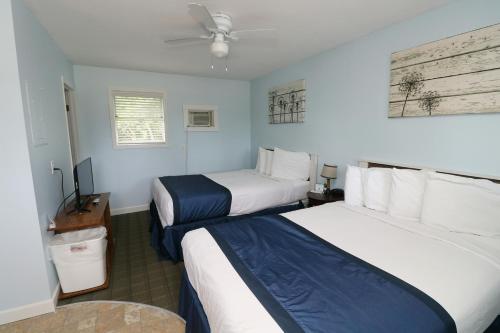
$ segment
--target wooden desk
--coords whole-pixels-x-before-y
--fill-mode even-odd
[[[75,212],[68,214],[74,207],[74,200],[61,212],[55,217],[55,228],[48,229],[57,233],[55,234],[103,226],[107,229],[107,245],[106,262],[107,274],[105,282],[103,285],[75,292],[67,293],[60,292],[59,299],[63,299],[99,290],[108,288],[110,279],[112,258],[114,246],[111,220],[109,202],[110,193],[99,194],[100,201],[98,205],[93,205],[91,200],[85,208],[91,211],[89,212],[81,213]]]

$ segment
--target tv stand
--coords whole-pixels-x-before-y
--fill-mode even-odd
[[[80,214],[89,213],[92,211],[89,209],[85,208],[91,200],[93,196],[89,196],[82,200],[81,200],[80,204],[77,206],[75,201],[74,203],[74,208],[70,210],[65,214],[69,215],[75,213]]]
[[[55,227],[49,229],[57,234],[60,233],[104,226],[107,231],[107,251],[106,256],[107,276],[104,284],[93,288],[69,293],[60,292],[59,299],[67,298],[103,289],[108,288],[110,280],[111,268],[111,262],[113,254],[114,243],[112,229],[109,202],[110,193],[102,193],[100,196],[100,205],[94,205],[87,199],[82,206],[87,212],[84,214],[69,214],[70,211],[77,211],[76,209],[74,200],[70,203],[66,209],[58,214],[55,219]]]
[[[76,213],[80,214],[89,213],[91,212],[91,210],[83,208],[75,208],[70,211],[66,213],[68,214],[66,215],[72,215],[70,214]]]

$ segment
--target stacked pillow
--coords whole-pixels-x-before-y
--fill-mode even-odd
[[[476,179],[434,173],[429,175],[423,202],[421,221],[422,223],[443,228],[450,231],[472,234],[490,237],[500,237],[500,185],[484,179]]]
[[[345,189],[345,203],[352,206],[365,206],[371,209],[384,212],[396,217],[411,220],[450,231],[490,237],[500,237],[500,185],[487,180],[455,176],[422,170],[375,168],[362,168],[348,165],[346,176]]]
[[[267,166],[267,165],[272,163],[273,157],[273,151],[259,147],[259,151],[257,155],[257,165],[255,168],[258,172],[264,175],[266,174]],[[269,169],[271,168],[270,166]]]
[[[388,208],[391,188],[391,180],[392,170],[385,168],[370,168],[365,172],[364,185],[364,205],[369,208],[374,210],[386,212]]]
[[[277,178],[297,180],[308,180],[310,169],[310,157],[308,153],[302,152],[293,152],[284,150],[279,148],[275,148],[274,151],[259,147],[258,159],[256,169],[259,173]]]
[[[393,216],[415,220],[419,220],[420,216],[428,171],[423,170],[393,169],[392,174],[391,192],[388,207],[388,213]]]
[[[273,151],[265,148],[259,147],[257,163],[256,169],[259,173],[267,175],[271,175],[271,171],[273,156]]]
[[[368,169],[354,166],[347,165],[345,184],[344,189],[344,199],[347,204],[353,206],[364,206],[364,182],[365,174]]]

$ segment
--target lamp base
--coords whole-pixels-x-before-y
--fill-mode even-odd
[[[325,182],[324,187],[323,194],[325,195],[329,195],[331,191],[331,188],[330,179],[326,179],[326,184]]]

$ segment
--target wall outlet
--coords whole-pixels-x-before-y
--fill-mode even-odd
[[[55,167],[55,163],[52,159],[50,162],[50,171],[53,176],[55,169],[54,171]]]
[[[53,219],[49,216],[47,216],[49,221],[49,223],[48,228],[51,229],[55,228],[56,227],[56,223],[55,223],[54,219]]]

